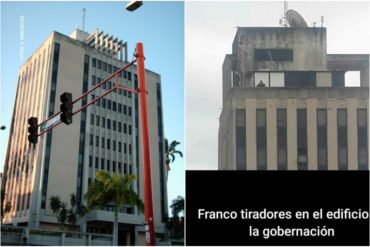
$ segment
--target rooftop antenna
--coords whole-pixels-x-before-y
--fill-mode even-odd
[[[324,20],[324,16],[321,16],[321,27],[323,27]]]
[[[286,14],[288,10],[288,2],[286,1],[284,1],[284,7],[283,22],[283,26],[286,27],[287,27],[287,19]]]
[[[82,28],[84,32],[85,30],[85,8],[82,9],[83,14],[82,18],[83,18]]]

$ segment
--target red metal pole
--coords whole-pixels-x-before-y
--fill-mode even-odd
[[[147,237],[147,245],[155,245],[154,225],[153,212],[152,194],[151,171],[150,160],[149,137],[147,103],[147,94],[145,78],[144,54],[143,49],[143,43],[137,43],[136,47],[137,69],[138,73],[139,93],[140,110],[142,133],[142,143],[144,159],[144,204],[145,204],[144,208],[145,220],[148,225],[149,229],[149,240]]]

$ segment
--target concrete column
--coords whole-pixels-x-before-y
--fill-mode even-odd
[[[64,246],[65,244],[65,235],[64,231],[61,235],[61,246]]]
[[[347,133],[348,137],[347,142],[348,140],[347,146],[348,144],[348,170],[358,170],[358,146],[357,125],[357,99],[353,98],[348,98],[347,101]]]
[[[93,235],[89,234],[87,236],[87,245],[90,246],[92,245],[92,236]]]
[[[307,133],[308,161],[308,170],[316,170],[318,169],[317,160],[317,99],[307,99]]]
[[[267,127],[266,125],[267,143],[267,170],[277,170],[277,130],[276,109],[276,100],[272,99],[267,99],[266,102],[266,121]]]
[[[121,48],[123,48],[121,45],[120,50],[120,61],[123,61],[123,49]]]
[[[124,54],[125,52],[124,57],[125,55],[125,60],[123,61],[128,62],[128,52],[127,43],[126,41],[123,45],[124,49]]]
[[[364,67],[360,72],[360,77],[361,87],[369,87],[369,64],[366,64],[368,65]]]
[[[246,106],[245,104],[246,112],[246,144],[247,152],[246,151],[247,158],[246,156],[247,164],[247,170],[257,170],[256,151],[256,100],[254,99],[246,99]]]
[[[236,132],[235,125],[236,125],[235,118],[235,108],[233,107],[234,111],[233,109],[232,114],[230,114],[231,118],[231,120],[227,127],[230,131],[228,136],[226,133],[226,136],[227,144],[230,144],[228,145],[226,145],[226,152],[228,155],[227,160],[226,158],[227,165],[229,170],[236,170],[236,145],[235,130]]]
[[[337,112],[336,99],[330,99],[330,97],[327,101],[327,120],[328,148],[328,170],[338,170],[338,164],[337,133]]]
[[[98,33],[99,31],[98,28],[95,34],[95,49],[99,48],[98,47]]]
[[[297,105],[296,99],[288,99],[287,102],[287,154],[288,170],[297,170],[298,166],[297,151],[297,108],[296,103]]]
[[[102,50],[103,46],[103,37],[104,33],[102,31],[101,34],[99,37],[99,50]]]

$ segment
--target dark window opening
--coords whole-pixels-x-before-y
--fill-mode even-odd
[[[368,130],[367,109],[358,109],[357,112],[357,120],[358,140],[358,169],[361,170],[368,170]]]
[[[318,170],[327,170],[328,168],[328,163],[327,165],[328,160],[327,155],[327,114],[326,109],[317,109],[317,154]]]
[[[333,71],[332,74],[332,87],[344,87],[345,85],[345,72],[343,71]]]
[[[266,124],[266,110],[264,109],[257,109],[256,112],[256,136],[257,156],[257,170],[266,170],[267,168],[267,145]]]
[[[307,170],[308,166],[307,147],[307,113],[306,109],[297,109],[297,145],[298,151],[297,149],[298,155],[297,157],[298,161],[298,170]]]
[[[316,74],[315,72],[307,71],[292,71],[288,72],[284,73],[285,86],[288,87],[315,87],[316,85]]]
[[[347,170],[348,168],[348,159],[347,138],[347,110],[345,109],[338,109],[337,112],[337,133],[338,153],[338,169],[341,170]]]
[[[291,49],[254,49],[254,61],[293,61],[293,50]]]
[[[236,169],[239,170],[246,170],[246,116],[245,109],[236,109],[235,117],[236,125],[236,131],[235,135],[236,139]]]
[[[286,109],[277,109],[277,162],[278,170],[287,170],[287,114]]]

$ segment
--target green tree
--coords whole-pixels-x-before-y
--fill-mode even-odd
[[[104,207],[108,204],[113,204],[114,208],[114,214],[113,237],[113,245],[118,246],[118,210],[127,204],[133,206],[137,206],[140,211],[143,212],[144,206],[143,202],[132,188],[132,184],[136,177],[132,175],[127,175],[123,176],[117,175],[110,176],[107,172],[103,171],[98,171],[94,180],[90,185],[87,192],[84,196],[84,198],[87,202],[88,211],[96,207]]]
[[[58,217],[58,214],[60,210],[61,206],[61,201],[59,196],[51,196],[49,199],[49,203],[50,207],[55,215]]]
[[[72,193],[70,196],[70,207],[68,210],[67,203],[61,201],[59,196],[51,196],[49,200],[50,206],[53,212],[56,216],[59,224],[61,224],[61,229],[63,229],[66,222],[67,222],[73,226],[77,224],[76,223],[78,219],[86,214],[86,210],[85,206],[81,205],[79,209],[77,209],[76,204],[76,198],[75,194]]]
[[[65,202],[62,202],[61,205],[60,210],[57,217],[58,217],[58,221],[59,221],[61,225],[61,229],[63,230],[64,228],[65,222],[66,224],[68,214],[67,205]]]
[[[173,200],[171,205],[169,206],[172,210],[172,216],[168,222],[168,228],[170,232],[170,237],[174,239],[183,239],[184,237],[184,218],[183,216],[179,216],[180,213],[184,211],[184,198],[180,196],[177,197],[177,198]]]
[[[178,217],[180,213],[184,211],[184,198],[182,196],[178,196],[177,198],[173,200],[171,206],[170,204],[170,208],[172,209],[172,215]]]
[[[4,209],[3,206],[2,204],[2,208],[2,216],[1,220],[3,221],[4,218],[6,214],[10,212],[11,210],[11,202],[9,201],[8,200],[5,204]],[[2,203],[1,201],[1,205]]]
[[[170,143],[170,145],[168,144],[168,140],[169,139],[165,138],[165,147],[166,163],[167,171],[171,170],[170,169],[170,163],[173,163],[175,160],[176,154],[180,156],[182,159],[183,155],[182,152],[178,150],[176,150],[176,146],[180,144],[181,143],[175,140]]]

